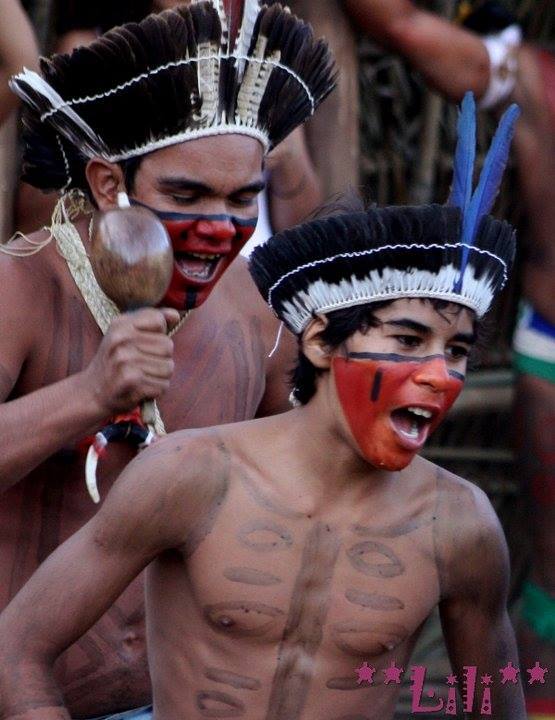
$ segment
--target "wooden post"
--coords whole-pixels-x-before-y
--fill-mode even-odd
[[[293,12],[313,26],[316,37],[325,37],[335,56],[340,75],[337,88],[318,110],[307,126],[307,136],[309,149],[321,181],[325,198],[359,184],[359,107],[357,42],[352,28],[339,0],[290,0],[289,4]]]

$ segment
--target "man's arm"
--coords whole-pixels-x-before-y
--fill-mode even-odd
[[[117,318],[102,341],[96,354],[87,368],[53,384],[19,397],[17,385],[23,370],[43,349],[36,346],[44,336],[44,327],[52,327],[49,342],[59,343],[68,342],[56,324],[64,309],[49,303],[45,280],[35,269],[41,258],[10,258],[0,255],[0,492],[5,491],[58,450],[94,432],[113,414],[131,410],[144,398],[157,397],[167,389],[173,370],[173,342],[165,336],[166,322],[173,324],[179,319],[175,310],[144,310]],[[71,348],[65,349],[69,358]]]
[[[305,136],[304,128],[299,127],[268,156],[267,167],[270,172],[270,179],[268,185],[268,192],[271,224],[274,231],[278,232],[298,224],[310,215],[322,201],[322,193],[320,183],[308,151]]]
[[[26,14],[18,0],[0,0],[0,125],[18,105],[18,99],[8,86],[8,80],[14,74],[20,72],[24,65],[30,69],[36,69],[38,65],[38,47],[32,26]]]
[[[359,29],[373,38],[376,42],[405,57],[414,68],[421,73],[428,84],[450,100],[459,101],[467,90],[472,90],[479,99],[485,94],[489,82],[490,70],[489,56],[485,46],[478,36],[431,13],[416,7],[410,0],[345,0],[344,5]]]
[[[188,433],[177,433],[156,443],[128,465],[108,495],[97,515],[48,558],[0,616],[0,716],[5,720],[67,720],[69,716],[53,679],[52,668],[57,656],[84,634],[111,605],[136,575],[155,557],[166,549],[182,549],[184,553],[192,552],[202,535],[196,527],[200,524],[206,534],[207,514],[213,519],[215,508],[222,504],[227,489],[229,468],[225,449],[215,442],[189,438]],[[184,452],[188,462],[183,466]]]
[[[462,486],[453,493],[449,493],[443,508],[436,514],[442,527],[436,534],[436,545],[442,597],[440,612],[445,637],[454,672],[462,684],[463,666],[477,666],[477,686],[484,687],[480,684],[482,676],[489,675],[492,679],[492,694],[493,716],[509,720],[526,720],[521,679],[500,684],[503,676],[499,673],[510,662],[515,669],[519,667],[515,637],[507,612],[507,599],[510,570],[507,545],[496,515],[487,498],[479,489]],[[474,711],[464,717],[480,718],[480,703],[476,701]]]

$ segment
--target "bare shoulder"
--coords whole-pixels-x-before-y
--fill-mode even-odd
[[[125,519],[127,526],[140,525],[143,531],[157,536],[162,548],[183,546],[189,542],[188,538],[200,520],[216,513],[225,501],[230,483],[230,453],[217,432],[209,429],[194,431],[189,430],[173,433],[160,439],[134,459],[124,470],[110,491],[101,511],[104,526],[111,527]]]
[[[59,261],[54,241],[48,241],[49,235],[45,230],[41,230],[24,237],[15,237],[0,247],[0,297],[5,300],[13,296],[17,297],[19,303],[25,302],[36,303],[36,290],[44,287],[52,278],[53,274],[60,271],[54,268]]]
[[[45,316],[52,306],[53,282],[53,267],[55,248],[48,246],[33,255],[20,256],[22,250],[28,253],[32,246],[28,241],[18,239],[0,247],[0,366],[3,376],[11,378],[10,383],[0,382],[0,396],[5,397],[17,379],[24,361],[30,356],[45,325]],[[36,244],[45,240],[47,233],[34,233],[30,238],[31,242]]]
[[[477,485],[436,466],[437,480],[437,496],[435,518],[435,549],[443,597],[474,586],[474,582],[490,585],[490,581],[500,588],[504,585],[509,569],[508,552],[504,535],[496,513],[487,496]]]

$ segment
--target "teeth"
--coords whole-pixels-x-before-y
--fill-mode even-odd
[[[204,260],[213,260],[218,259],[222,256],[220,255],[215,255],[203,254],[195,253],[189,252],[191,253],[186,253],[192,257],[198,258]]]
[[[421,416],[429,420],[432,416],[432,412],[429,411],[425,409],[418,407],[408,407],[407,410],[412,413],[416,415]]]

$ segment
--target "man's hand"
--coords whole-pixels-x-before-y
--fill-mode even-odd
[[[149,308],[121,315],[113,321],[94,358],[83,374],[87,384],[91,388],[101,410],[107,416],[131,410],[143,400],[159,398],[168,388],[174,368],[173,353],[173,342],[167,335],[167,330],[175,325],[179,320],[179,313],[172,309],[157,309]]]

